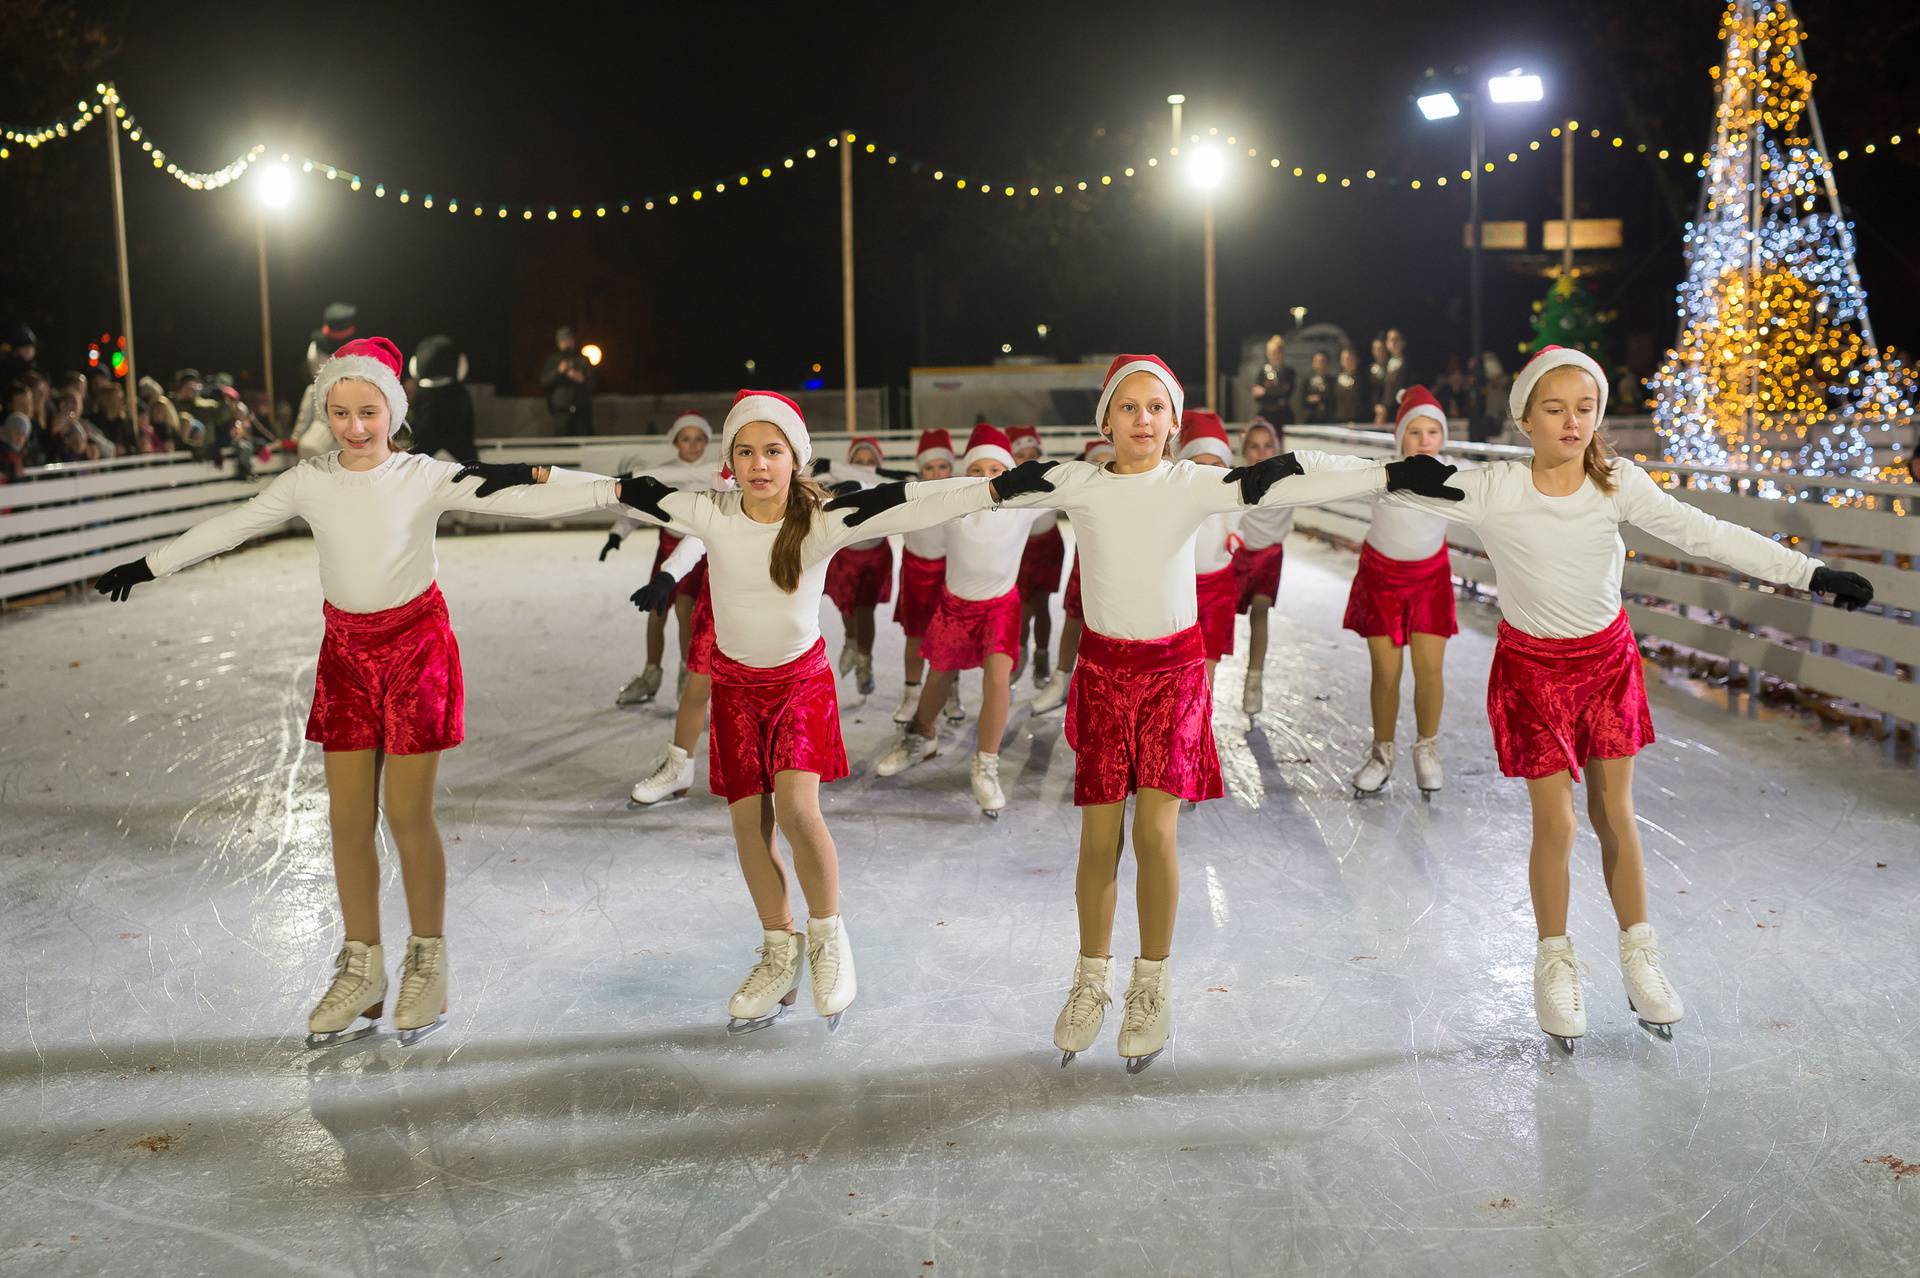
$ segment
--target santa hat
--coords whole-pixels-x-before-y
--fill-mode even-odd
[[[1102,427],[1111,400],[1122,380],[1136,372],[1150,372],[1160,379],[1168,391],[1174,416],[1177,422],[1182,416],[1184,405],[1184,390],[1165,362],[1155,355],[1134,355],[1122,354],[1113,360],[1105,377],[1096,408],[1094,426]]]
[[[1218,415],[1211,410],[1196,408],[1185,413],[1181,421],[1179,458],[1186,460],[1202,456],[1211,456],[1225,462],[1232,463],[1231,448],[1223,425]]]
[[[1042,443],[1036,427],[1032,425],[1017,425],[1008,428],[1006,434],[1010,444],[1017,446],[1024,444],[1029,444],[1037,451],[1042,450]]]
[[[731,459],[734,440],[740,429],[751,422],[766,421],[780,429],[795,452],[797,467],[805,467],[812,457],[810,437],[801,410],[792,400],[776,392],[742,389],[738,393],[722,427],[722,450],[725,458]]]
[[[1588,373],[1593,379],[1597,389],[1596,424],[1604,418],[1608,389],[1606,375],[1598,363],[1582,351],[1549,344],[1533,356],[1514,379],[1509,399],[1509,408],[1514,423],[1519,424],[1524,416],[1530,398],[1539,380],[1547,373],[1562,367],[1576,367]]]
[[[1424,417],[1439,422],[1442,433],[1442,443],[1446,443],[1448,427],[1445,413],[1435,396],[1424,386],[1415,384],[1408,387],[1400,393],[1399,405],[1395,425],[1396,444],[1404,447],[1405,433],[1412,421]]]
[[[961,461],[962,469],[968,467],[976,461],[986,460],[995,461],[1009,469],[1015,465],[1011,451],[1011,444],[1007,434],[989,423],[979,423],[973,429],[969,437],[966,451]]]
[[[1116,459],[1117,454],[1112,442],[1104,438],[1087,441],[1083,448],[1082,460],[1089,463],[1099,464]]]
[[[401,381],[402,356],[395,344],[386,338],[377,336],[346,342],[322,365],[315,379],[315,402],[324,414],[328,393],[333,385],[342,380],[361,380],[374,385],[382,394],[390,408],[392,429],[396,430],[405,419],[408,403]]]
[[[692,429],[698,431],[704,442],[711,443],[712,433],[710,422],[698,412],[688,411],[680,414],[672,422],[668,433],[670,442],[676,442],[682,429]]]
[[[879,461],[884,461],[884,453],[877,437],[861,435],[852,437],[849,441],[847,453],[847,460],[851,463],[854,453],[863,446],[871,448]]]
[[[931,429],[922,432],[917,446],[915,457],[916,463],[924,463],[931,460],[943,459],[951,462],[956,458],[950,433],[944,429]]]

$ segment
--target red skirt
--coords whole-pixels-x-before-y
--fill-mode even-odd
[[[1612,624],[1596,634],[1570,639],[1537,638],[1501,622],[1489,678],[1487,704],[1498,762],[1505,776],[1538,779],[1565,770],[1578,782],[1583,764],[1591,758],[1629,758],[1655,739],[1639,652],[1624,608]]]
[[[1236,611],[1243,614],[1251,612],[1255,599],[1263,597],[1270,601],[1277,599],[1283,560],[1283,544],[1277,544],[1259,549],[1252,549],[1243,545],[1234,552],[1233,567],[1237,576],[1239,588]]]
[[[699,593],[696,598],[690,621],[690,641],[685,663],[687,671],[694,674],[711,675],[715,641],[710,587],[703,577]]]
[[[939,604],[922,640],[921,655],[934,670],[957,671],[982,667],[987,656],[998,653],[1017,659],[1022,601],[1017,587],[992,600],[964,600],[943,587]]]
[[[1076,560],[1067,580],[1063,601],[1063,611],[1065,616],[1084,621],[1084,614],[1081,596],[1080,562],[1076,553]]]
[[[1449,637],[1458,632],[1448,549],[1444,546],[1426,560],[1412,561],[1393,559],[1363,543],[1343,622],[1344,628],[1363,636],[1386,636],[1397,646],[1405,646],[1414,632]]]
[[[1086,629],[1083,633],[1067,703],[1064,735],[1076,754],[1074,800],[1076,807],[1113,803],[1142,788],[1154,788],[1193,802],[1222,796],[1223,786],[1211,723],[1212,697],[1199,625],[1173,635],[1144,641],[1114,639]]]
[[[1039,536],[1030,536],[1023,551],[1016,587],[1021,598],[1030,602],[1042,600],[1060,589],[1065,552],[1064,541],[1057,524]]]
[[[795,660],[773,668],[751,667],[734,660],[716,647],[712,655],[712,699],[710,707],[710,788],[729,803],[773,790],[775,776],[784,770],[816,773],[822,782],[833,782],[848,775],[834,680],[823,638]]]
[[[458,746],[464,738],[464,686],[458,648],[442,593],[435,584],[402,606],[372,613],[351,613],[323,603],[325,626],[316,672],[314,696],[305,735],[328,752],[380,749],[395,755],[427,754]]]
[[[898,592],[894,600],[893,617],[908,638],[922,638],[940,602],[945,576],[945,560],[924,558],[904,549],[901,558]]]
[[[1239,583],[1233,564],[1212,572],[1196,574],[1196,588],[1199,623],[1207,660],[1217,660],[1234,652],[1236,607],[1239,595]]]
[[[825,594],[843,614],[859,607],[871,607],[890,601],[892,594],[893,557],[890,543],[883,541],[880,545],[865,549],[844,548],[834,554],[829,564],[824,586]]]

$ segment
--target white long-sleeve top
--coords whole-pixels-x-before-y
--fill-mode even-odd
[[[947,525],[939,525],[931,528],[913,530],[902,535],[903,549],[919,558],[933,560],[944,559],[947,553]]]
[[[1074,527],[1082,571],[1082,596],[1088,628],[1105,637],[1136,640],[1161,638],[1191,628],[1197,621],[1194,541],[1198,529],[1207,516],[1242,509],[1239,483],[1223,483],[1224,470],[1187,461],[1164,462],[1151,471],[1122,475],[1095,464],[1070,460],[1055,467],[1047,475],[1055,490],[1016,497],[1009,505],[1049,507],[1067,512]],[[1291,476],[1270,486],[1260,507],[1313,504],[1350,497],[1385,487],[1385,468],[1373,465],[1366,469]]]
[[[1291,531],[1294,519],[1293,509],[1289,507],[1262,507],[1243,511],[1238,531],[1246,547],[1251,550],[1260,550],[1283,543]]]
[[[1054,527],[1059,516],[1053,509],[1021,510],[1000,508],[979,511],[945,525],[947,543],[945,588],[961,599],[979,601],[999,598],[1014,589],[1030,530],[1037,526]]]
[[[825,482],[832,484],[842,483],[850,480],[859,484],[862,489],[869,489],[891,481],[880,475],[876,468],[839,461],[824,478]],[[869,537],[849,543],[842,548],[859,551],[871,549],[881,544],[886,539]]]
[[[1541,638],[1575,638],[1595,633],[1612,623],[1622,608],[1621,581],[1626,551],[1617,527],[1627,522],[1693,555],[1711,558],[1747,575],[1803,589],[1821,562],[1743,527],[1716,518],[1669,495],[1633,462],[1619,457],[1612,462],[1613,494],[1603,493],[1590,478],[1568,497],[1547,496],[1536,489],[1528,461],[1501,461],[1455,475],[1449,482],[1468,495],[1457,504],[1400,492],[1387,495],[1385,502],[1430,512],[1474,527],[1497,571],[1500,609],[1508,625]]]
[[[704,543],[695,537],[687,536],[681,539],[662,561],[659,570],[667,573],[677,582],[683,580],[706,554]]]
[[[689,463],[675,457],[669,461],[650,467],[638,468],[643,458],[638,455],[630,455],[620,461],[623,474],[645,475],[657,479],[678,491],[710,491],[723,490],[732,486],[732,479],[722,477],[724,463],[703,455],[701,460]],[[642,525],[640,521],[624,515],[615,522],[611,532],[622,540]]]
[[[323,596],[332,605],[347,612],[368,613],[397,607],[424,592],[436,578],[435,530],[440,514],[454,510],[547,520],[590,512],[616,503],[615,480],[590,473],[552,469],[547,483],[512,486],[483,499],[476,495],[481,480],[454,481],[461,465],[413,453],[396,453],[369,471],[345,469],[337,452],[306,460],[277,476],[263,491],[239,507],[197,524],[146,558],[155,576],[165,576],[270,531],[297,515],[307,522],[315,539]]]
[[[1232,563],[1232,539],[1236,538],[1245,513],[1244,509],[1209,516],[1200,526],[1195,537],[1195,566],[1197,574],[1205,574],[1220,571]]]
[[[1397,560],[1418,561],[1430,558],[1444,546],[1446,521],[1424,510],[1384,501],[1384,493],[1373,501],[1370,526],[1364,541],[1382,555]],[[1295,450],[1294,455],[1306,471],[1358,468],[1370,464],[1366,459],[1311,450]]]
[[[1058,518],[1057,513],[1054,518],[1049,520],[1036,520],[1027,533],[1030,539],[1036,539],[1058,531]]]
[[[845,523],[848,511],[819,511],[802,546],[800,580],[791,595],[774,584],[769,573],[771,552],[781,524],[761,524],[744,513],[740,491],[668,494],[660,503],[670,517],[664,526],[685,537],[696,537],[705,544],[717,646],[733,660],[758,668],[775,668],[802,656],[820,638],[819,615],[828,562],[833,553],[860,538],[875,538],[933,525],[987,508],[993,501],[987,482],[978,478],[908,483],[906,501],[853,528]],[[651,516],[627,508],[636,517],[658,524]]]

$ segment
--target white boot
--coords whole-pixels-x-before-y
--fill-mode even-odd
[[[904,729],[900,741],[877,761],[875,772],[879,777],[892,777],[925,760],[930,759],[937,754],[937,737],[922,736],[915,726],[910,724]]]
[[[1662,954],[1650,923],[1641,922],[1619,934],[1621,966],[1629,1003],[1641,1023],[1663,1038],[1671,1038],[1671,1026],[1683,1018],[1683,1004],[1661,967]]]
[[[1150,960],[1136,957],[1128,989],[1124,996],[1123,1017],[1118,1039],[1118,1054],[1127,1059],[1128,1073],[1139,1073],[1150,1065],[1163,1049],[1169,1037],[1171,1024],[1169,960]]]
[[[393,1012],[393,1021],[402,1046],[410,1046],[442,1026],[448,1007],[449,971],[444,937],[410,936],[402,966],[400,985]]]
[[[686,795],[692,786],[695,765],[690,753],[671,742],[663,759],[650,774],[634,785],[630,795],[632,803],[643,806]]]
[[[807,927],[807,959],[812,975],[813,998],[817,1014],[827,1018],[829,1031],[836,1028],[843,1013],[855,1000],[857,987],[853,956],[842,916],[836,915],[823,919],[809,919]]]
[[[995,753],[977,752],[972,762],[971,783],[973,796],[984,814],[995,817],[1006,805],[1006,799],[998,778],[999,755]]]
[[[866,652],[857,652],[854,661],[854,675],[858,692],[864,696],[872,694],[876,687],[871,654]]]
[[[916,715],[922,686],[918,681],[904,684],[901,702],[892,717],[894,723],[903,725],[912,721]]]
[[[1385,785],[1392,771],[1394,760],[1394,741],[1381,742],[1376,740],[1372,743],[1367,761],[1353,776],[1352,781],[1356,798],[1378,793]]]
[[[1063,1052],[1062,1069],[1078,1054],[1091,1048],[1103,1024],[1105,1009],[1110,1002],[1110,959],[1082,956],[1078,957],[1067,1001],[1056,1021],[1054,1036],[1055,1045]]]
[[[628,682],[617,695],[616,704],[622,706],[650,702],[656,695],[662,683],[662,669],[656,665],[650,665]]]
[[[323,997],[310,1015],[307,1046],[313,1048],[351,1041],[373,1033],[383,1012],[387,986],[382,946],[348,940],[336,956],[334,977]]]
[[[1259,713],[1263,707],[1263,671],[1256,669],[1249,669],[1246,675],[1242,701],[1242,712],[1250,717]]]
[[[1417,788],[1425,795],[1436,793],[1442,788],[1444,776],[1438,749],[1437,738],[1428,737],[1416,740],[1411,752]]]
[[[964,722],[967,713],[962,705],[957,674],[950,687],[943,713],[948,722],[956,724]]]
[[[844,677],[852,670],[857,653],[850,640],[844,644],[837,661],[837,674]]]
[[[1569,938],[1563,935],[1538,940],[1534,977],[1535,1014],[1541,1029],[1570,1054],[1573,1050],[1573,1040],[1583,1037],[1586,1027],[1586,1016],[1581,996],[1580,967]]]
[[[1070,675],[1056,670],[1048,682],[1035,697],[1031,705],[1031,712],[1036,715],[1048,713],[1061,707],[1066,699],[1070,682]]]
[[[784,930],[765,930],[757,961],[728,1003],[729,1033],[737,1035],[753,1032],[770,1024],[796,1000],[801,975],[804,941],[801,935]]]

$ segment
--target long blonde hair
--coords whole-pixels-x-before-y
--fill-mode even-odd
[[[772,582],[785,593],[792,594],[797,588],[802,570],[802,547],[812,529],[814,518],[827,502],[829,495],[822,485],[797,467],[791,477],[785,513],[770,554],[769,572]]]

